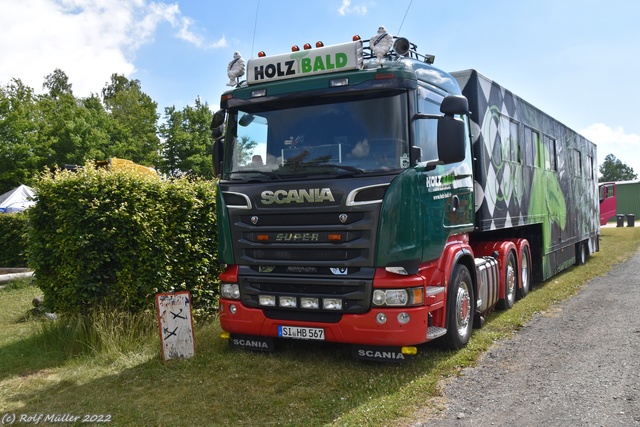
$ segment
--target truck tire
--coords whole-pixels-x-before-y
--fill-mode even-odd
[[[582,265],[586,264],[588,256],[588,248],[586,242],[581,242],[577,244],[576,251],[576,265]]]
[[[510,251],[507,260],[505,275],[505,296],[499,300],[497,305],[498,309],[506,310],[512,308],[515,302],[517,287],[518,289],[517,268],[516,259],[513,251]]]
[[[449,349],[456,350],[465,346],[468,342],[472,333],[475,310],[475,304],[473,284],[471,276],[466,266],[462,264],[456,264],[449,287],[447,302],[447,313],[448,327],[446,335],[443,338],[443,345]]]
[[[531,267],[530,269],[531,261],[529,248],[525,246],[521,254],[520,265],[520,287],[518,290],[518,298],[523,298],[530,292],[531,288]]]

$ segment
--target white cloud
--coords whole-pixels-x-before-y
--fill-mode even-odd
[[[640,174],[640,135],[634,134],[626,133],[622,127],[612,128],[602,123],[595,123],[582,130],[580,133],[598,145],[598,164],[601,165],[607,155],[612,154],[622,162],[634,169],[634,172]]]
[[[207,42],[192,30],[193,23],[189,18],[182,15],[177,4],[170,4],[145,0],[21,0],[0,2],[0,26],[3,30],[0,36],[0,50],[2,57],[0,64],[0,84],[5,85],[13,78],[18,78],[38,92],[42,90],[43,78],[58,67],[68,75],[75,95],[81,97],[100,91],[113,73],[129,76],[136,71],[133,61],[137,50],[142,46],[152,42],[161,24],[168,23],[174,31],[175,37],[203,48],[226,47],[225,37],[215,42]]]
[[[339,15],[346,15],[350,14],[367,15],[367,8],[365,5],[357,6],[351,6],[351,0],[343,0],[341,6],[338,10]]]

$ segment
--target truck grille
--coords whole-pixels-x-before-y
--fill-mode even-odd
[[[234,249],[236,258],[244,265],[263,265],[267,264],[280,265],[287,263],[295,265],[313,265],[334,267],[347,266],[372,266],[372,252],[375,230],[371,225],[376,223],[378,204],[356,212],[300,212],[284,214],[271,211],[265,214],[249,215],[244,210],[243,215],[232,216],[232,231],[235,242]]]

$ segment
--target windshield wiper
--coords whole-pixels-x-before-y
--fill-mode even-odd
[[[242,170],[238,171],[234,171],[229,174],[232,176],[235,174],[257,174],[266,176],[270,178],[271,179],[281,179],[282,177],[278,174],[270,171],[252,170]]]
[[[302,164],[305,166],[312,167],[320,167],[333,168],[350,172],[355,175],[357,174],[361,174],[365,173],[365,170],[352,166],[347,165],[333,164],[327,164],[307,163]]]

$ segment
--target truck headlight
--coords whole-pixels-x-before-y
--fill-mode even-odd
[[[276,306],[276,297],[272,295],[260,295],[259,298],[259,305],[264,306],[269,306],[273,307]]]
[[[240,300],[240,292],[238,284],[224,283],[221,286],[220,294],[222,298]]]
[[[386,306],[406,306],[408,301],[408,295],[406,290],[402,289],[392,290],[388,290],[385,292],[386,302]]]
[[[417,288],[399,289],[375,289],[372,296],[372,304],[375,306],[389,306],[393,307],[410,306],[414,306],[421,305],[424,300],[424,291],[422,287]]]

